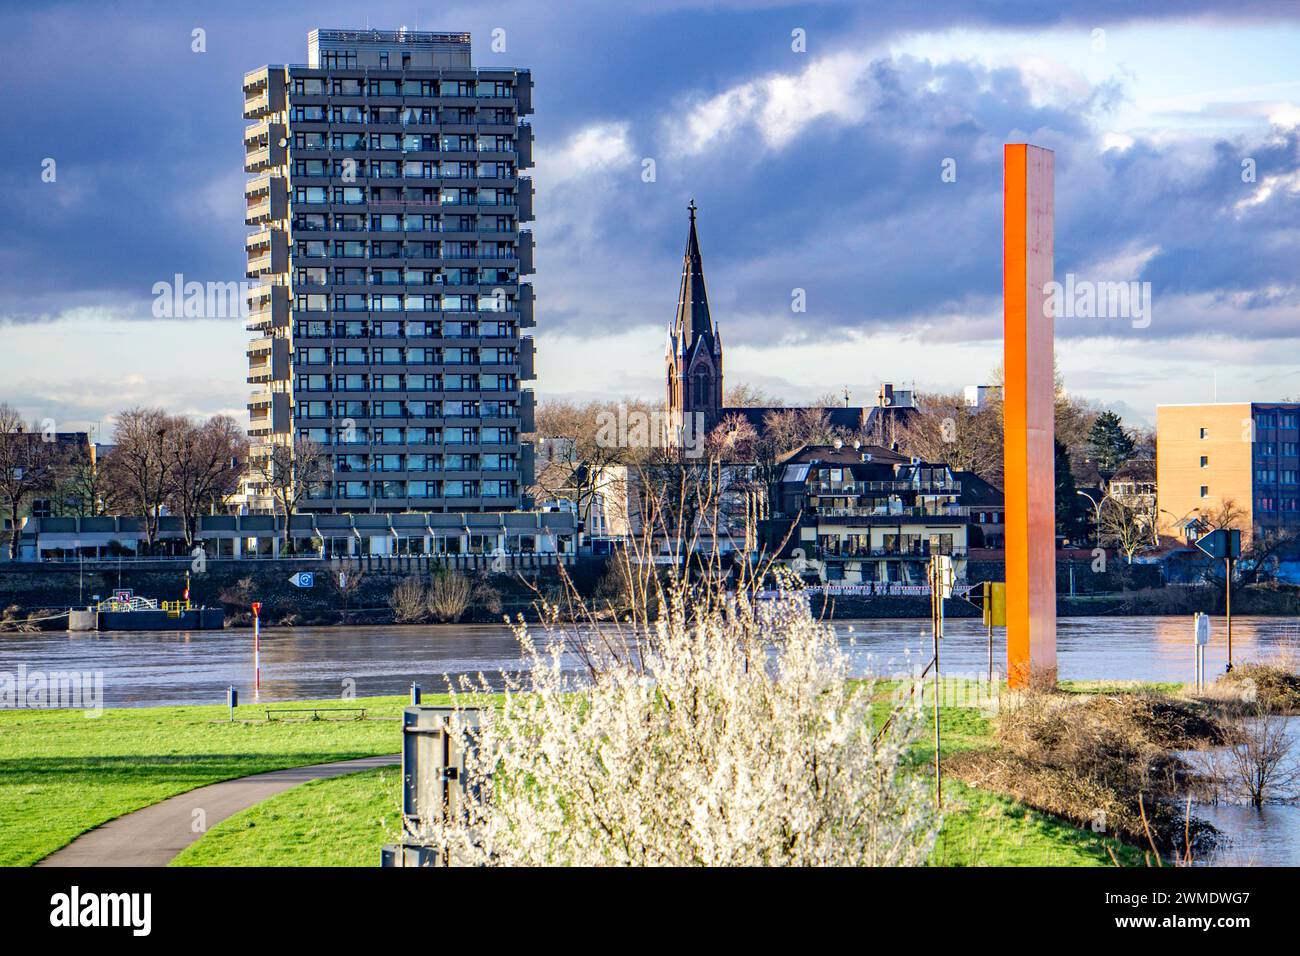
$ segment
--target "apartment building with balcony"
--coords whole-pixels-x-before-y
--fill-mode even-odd
[[[260,67],[244,76],[246,210],[249,293],[248,404],[255,456],[265,456],[272,445],[308,441],[328,455],[330,476],[299,505],[304,513],[487,512],[520,509],[532,477],[531,449],[520,437],[533,429],[534,393],[523,385],[534,377],[534,319],[532,234],[521,226],[533,219],[531,178],[520,174],[532,165],[532,79],[528,69],[474,67],[467,33],[317,29],[308,36],[308,64]],[[272,510],[266,487],[254,479],[249,490],[250,511]]]
[[[1282,531],[1300,532],[1300,403],[1241,402],[1159,405],[1156,414],[1156,494],[1159,526],[1164,532],[1184,537],[1189,526],[1201,529],[1215,525],[1229,502],[1245,537]]]
[[[786,457],[775,494],[774,517],[763,522],[760,534],[767,552],[824,571],[825,579],[855,584],[925,584],[930,557],[935,554],[952,555],[958,579],[964,579],[972,509],[962,503],[963,486],[959,476],[946,464],[930,463],[875,445],[809,445]]]

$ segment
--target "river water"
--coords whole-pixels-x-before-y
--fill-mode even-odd
[[[500,625],[406,625],[394,626],[267,628],[261,634],[261,700],[281,700],[337,697],[347,688],[360,697],[404,693],[413,681],[431,693],[445,688],[445,675],[483,674],[490,679],[519,668],[522,660],[513,633]],[[252,700],[253,655],[251,630],[231,629],[222,631],[37,633],[0,635],[0,670],[102,672],[105,707],[223,703],[227,686],[235,685],[244,701]],[[1058,623],[1058,661],[1060,678],[1191,682],[1193,673],[1192,623],[1187,617],[1096,617],[1061,619]],[[929,660],[932,645],[928,619],[837,621],[834,627],[859,676],[905,674]],[[1240,662],[1300,653],[1300,620],[1271,617],[1238,617],[1233,622],[1233,655]],[[940,656],[946,676],[972,676],[987,673],[987,633],[978,620],[960,619],[948,621]],[[1210,680],[1223,671],[1227,658],[1226,631],[1216,619],[1206,661]],[[1005,672],[1005,644],[999,631],[994,644],[995,671]]]
[[[272,628],[261,634],[261,701],[339,697],[349,690],[357,696],[401,694],[415,681],[430,693],[443,690],[449,677],[481,674],[498,685],[501,672],[518,671],[522,661],[514,635],[504,626],[488,625],[393,626]],[[110,707],[223,703],[227,686],[235,685],[243,703],[252,703],[252,631],[233,629],[224,631],[39,633],[0,635],[0,674],[71,671],[95,672],[103,675],[103,705]],[[1191,682],[1193,673],[1192,621],[1187,617],[1091,617],[1058,620],[1058,664],[1061,679]],[[1300,807],[1283,805],[1254,808],[1220,805],[1199,807],[1196,812],[1228,834],[1229,841],[1205,863],[1221,865],[1300,865]],[[932,643],[927,620],[835,621],[834,628],[858,675],[897,676],[916,671],[930,659]],[[1300,655],[1300,620],[1274,617],[1238,617],[1233,622],[1233,660],[1241,662]],[[988,649],[985,629],[978,620],[948,620],[941,652],[944,675],[974,677],[987,675]],[[1208,680],[1223,672],[1227,657],[1226,629],[1216,618],[1207,655]],[[1005,645],[1000,633],[994,643],[994,669],[1005,672]]]

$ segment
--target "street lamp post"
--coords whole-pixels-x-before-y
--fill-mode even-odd
[[[1183,527],[1185,520],[1193,515],[1198,515],[1198,524],[1199,520],[1200,509],[1199,506],[1192,509],[1181,517],[1175,517],[1173,513],[1167,509],[1158,509],[1160,513],[1164,513],[1175,519],[1175,527]]]
[[[1095,536],[1097,547],[1102,547],[1101,536],[1101,508],[1108,496],[1104,495],[1099,499],[1095,499],[1088,493],[1082,490],[1076,490],[1077,494],[1082,496],[1089,501],[1093,508],[1095,521]]]

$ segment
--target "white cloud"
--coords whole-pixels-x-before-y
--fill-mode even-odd
[[[1097,281],[1133,281],[1141,279],[1145,267],[1161,250],[1159,246],[1134,242],[1120,249],[1103,259],[1094,260],[1075,271],[1077,276]]]
[[[1057,60],[1042,56],[1032,56],[1013,61],[1003,60],[1002,65],[1013,65],[1017,67],[1030,94],[1030,101],[1036,107],[1077,104],[1085,101],[1091,96],[1093,88],[1087,77],[1082,73]]]
[[[626,122],[607,122],[590,125],[577,131],[554,150],[539,144],[534,175],[539,187],[555,188],[576,182],[588,184],[593,176],[600,176],[621,170],[631,163],[634,155],[629,135],[630,124]]]
[[[1264,205],[1276,194],[1285,194],[1291,196],[1300,195],[1300,169],[1289,173],[1264,176],[1253,191],[1245,198],[1235,203],[1233,208],[1238,217],[1253,207]]]
[[[862,121],[869,105],[861,90],[874,55],[861,50],[830,55],[813,60],[803,71],[796,73],[773,73],[732,87],[710,98],[687,100],[690,105],[683,127],[678,119],[666,120],[670,153],[681,157],[698,156],[748,126],[757,131],[768,148],[780,149],[813,123],[826,119],[845,125]]]
[[[1128,134],[1114,131],[1106,131],[1101,138],[1101,152],[1113,150],[1124,152],[1131,148],[1135,142],[1134,138]]]

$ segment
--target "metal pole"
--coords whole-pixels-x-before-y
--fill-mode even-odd
[[[988,662],[988,669],[990,688],[992,687],[994,676],[994,655],[993,632],[992,616],[990,607],[989,618],[989,622],[987,626]]]
[[[1233,668],[1232,622],[1231,609],[1231,591],[1232,561],[1231,557],[1225,557],[1225,603],[1228,657],[1226,671],[1231,672]]]
[[[256,697],[260,696],[260,617],[255,611],[254,616],[253,638],[254,648],[255,680],[254,688]]]
[[[1195,612],[1193,619],[1194,674],[1194,686],[1199,693],[1201,686],[1201,676],[1200,672],[1201,664],[1201,659],[1199,637],[1199,620],[1202,612]]]
[[[939,644],[942,616],[942,599],[939,592],[939,577],[934,556],[931,556],[930,569],[932,608],[932,623],[934,654],[934,749],[936,805],[941,808],[942,803],[941,765],[940,696]]]

